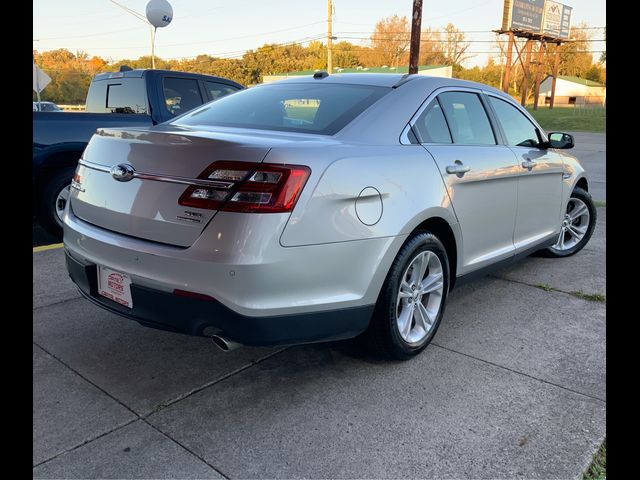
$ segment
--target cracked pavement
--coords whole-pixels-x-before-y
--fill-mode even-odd
[[[81,298],[67,276],[61,248],[33,253],[33,385],[33,478],[286,478],[579,478],[604,438],[606,412],[605,303],[583,299],[572,292],[606,295],[606,208],[598,208],[598,223],[593,237],[583,252],[564,260],[533,257],[452,291],[443,322],[432,343],[421,355],[409,362],[384,361],[368,356],[354,341],[283,348],[242,348],[223,354],[207,339],[152,330],[98,308]],[[587,152],[586,168],[604,186],[604,134],[578,134],[575,142]],[[594,198],[604,201],[604,192],[594,183]]]

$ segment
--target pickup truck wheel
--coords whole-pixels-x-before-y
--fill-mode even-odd
[[[59,238],[62,238],[62,217],[66,203],[68,199],[71,180],[75,170],[74,168],[67,168],[57,173],[48,180],[43,189],[38,210],[37,218],[41,226],[49,233]]]
[[[392,265],[381,291],[369,328],[364,336],[375,353],[401,360],[406,360],[418,354],[430,343],[438,328],[444,312],[444,307],[449,288],[449,265],[446,251],[440,240],[429,232],[420,232],[409,238],[396,257]]]

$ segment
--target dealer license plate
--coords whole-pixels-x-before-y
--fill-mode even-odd
[[[98,293],[103,296],[124,306],[130,308],[133,306],[131,291],[131,279],[129,275],[111,269],[103,266],[98,265]]]

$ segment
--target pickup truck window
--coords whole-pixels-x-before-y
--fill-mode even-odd
[[[194,79],[182,78],[165,77],[163,81],[163,86],[166,109],[172,116],[176,116],[203,104],[204,102],[199,89],[198,81]]]
[[[238,88],[228,85],[220,83],[210,81],[206,81],[207,90],[209,91],[212,100],[216,100],[222,97],[235,92],[238,91]]]
[[[86,111],[90,113],[115,113],[144,114],[148,114],[147,103],[147,95],[143,78],[118,78],[112,80],[94,81],[91,85],[87,96]]]

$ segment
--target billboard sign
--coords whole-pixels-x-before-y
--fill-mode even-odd
[[[545,0],[505,0],[503,19],[503,30],[520,30],[535,33],[540,33],[542,29],[543,18],[544,14]]]
[[[564,5],[552,0],[547,0],[545,3],[543,27],[542,33],[547,36],[557,38],[567,39],[569,38],[572,7]]]

